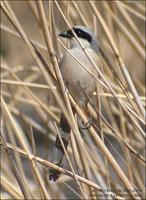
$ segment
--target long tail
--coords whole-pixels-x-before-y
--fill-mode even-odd
[[[64,151],[59,138],[57,135],[56,139],[55,144],[53,151],[53,156],[52,163],[53,163],[58,166],[61,167],[63,167],[64,162],[63,161],[64,155]],[[60,124],[60,134],[65,147],[67,150],[67,147],[69,139],[69,134],[71,129],[66,119],[62,113],[61,115],[60,122],[59,126]],[[50,169],[49,172],[49,180],[51,180],[55,181],[59,178],[60,174],[57,170],[53,169]]]

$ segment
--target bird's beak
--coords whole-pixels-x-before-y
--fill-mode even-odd
[[[65,38],[71,38],[72,37],[72,33],[68,31],[63,32],[59,33],[59,36]]]

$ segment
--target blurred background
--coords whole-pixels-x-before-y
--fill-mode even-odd
[[[23,30],[30,40],[34,42],[39,51],[48,65],[52,64],[49,56],[36,1],[6,1],[2,4],[1,13],[1,95],[9,111],[13,117],[17,131],[23,135],[24,141],[28,148],[32,148],[34,142],[37,156],[47,161],[51,161],[52,151],[54,144],[56,134],[52,123],[52,115],[54,115],[53,119],[58,123],[61,110],[53,97],[51,89],[48,89],[44,76],[39,69],[36,61],[32,56],[28,47],[12,24],[11,20],[8,18],[6,13],[13,13],[19,22]],[[108,29],[133,82],[143,106],[145,102],[145,1],[130,1],[94,1],[95,7],[102,17]],[[106,94],[104,89],[101,89],[100,98],[103,102],[106,111],[105,116],[114,128],[122,134],[118,137],[123,137],[130,147],[125,146],[119,139],[110,134],[108,128],[103,126],[102,129],[106,136],[105,144],[116,160],[134,187],[139,191],[141,196],[144,195],[144,164],[136,157],[144,156],[144,145],[143,129],[144,125],[142,115],[137,113],[138,117],[132,114],[133,120],[123,112],[117,101],[112,96],[110,93]],[[113,52],[102,26],[91,7],[89,1],[67,1],[62,1],[44,1],[42,2],[53,47],[59,61],[64,51],[65,51],[58,39],[58,33],[69,28],[59,10],[59,7],[71,26],[82,25],[90,27],[95,33],[101,47],[120,79],[126,92],[131,96],[131,92],[118,65],[117,59]],[[1,117],[2,133],[7,143],[10,154],[10,159],[5,151],[1,141],[2,158],[2,165],[1,169],[2,179],[1,187],[2,185],[1,199],[20,199],[23,197],[20,185],[13,170],[12,163],[15,163],[22,178],[22,188],[25,185],[31,198],[38,199],[46,197],[42,191],[42,186],[32,173],[32,165],[29,159],[22,156],[20,152],[16,151],[16,147],[22,148],[18,139],[14,134],[15,130],[4,110]],[[89,156],[94,148],[93,153],[97,160],[92,157],[90,162],[91,180],[103,188],[115,191],[118,187],[125,191],[125,187],[114,171],[112,167],[94,143],[87,136],[88,132],[83,135]],[[50,199],[77,199],[81,198],[80,190],[75,180],[70,177],[62,174],[57,183],[48,182],[48,167],[43,167],[43,165],[37,163],[38,169],[47,192]],[[102,66],[101,70],[106,78],[111,84],[116,93],[118,93],[123,102],[133,110],[123,92],[119,86],[111,70],[103,58],[101,58]],[[74,165],[74,159],[72,155],[72,147],[69,146],[69,154]],[[96,199],[106,199],[105,196],[100,198],[99,193],[93,197]],[[85,193],[87,185],[82,183],[83,190]],[[130,96],[134,105],[136,107],[135,100]],[[70,169],[66,160],[66,169]],[[69,46],[68,42],[62,41],[67,46]],[[96,162],[99,158],[101,166]],[[130,152],[133,150],[137,151],[135,154]],[[131,199],[128,195],[127,199]],[[121,193],[114,192],[120,195]]]

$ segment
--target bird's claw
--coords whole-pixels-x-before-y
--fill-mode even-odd
[[[92,126],[93,120],[94,119],[90,118],[89,119],[86,123],[82,122],[83,126],[83,127],[80,128],[84,129],[88,129]]]

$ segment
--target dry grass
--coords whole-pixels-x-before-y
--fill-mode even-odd
[[[145,199],[145,183],[144,172],[146,162],[144,157],[145,141],[145,68],[145,40],[144,36],[145,8],[143,1],[75,1],[1,1],[1,37],[2,41],[1,48],[1,105],[2,109],[1,120],[1,188],[1,199],[115,199]],[[59,62],[63,52],[67,50],[68,44],[58,38],[58,33],[74,25],[85,25],[93,29],[99,41],[101,49],[100,61],[102,67],[97,67],[84,48],[86,55],[98,72],[98,77],[88,71],[97,81],[97,89],[94,94],[96,105],[87,104],[89,112],[85,113],[74,100],[64,84],[59,67]],[[58,125],[61,110],[64,114],[71,128],[69,149],[65,152],[66,164],[62,169],[51,163],[52,150],[56,135],[60,137],[57,125]],[[49,168],[53,168],[61,172],[61,176],[57,182],[49,182],[48,175]],[[91,117],[95,120],[89,129],[81,132],[78,127],[77,118],[80,118],[86,125]],[[77,111],[75,117],[72,111],[72,107]]]

